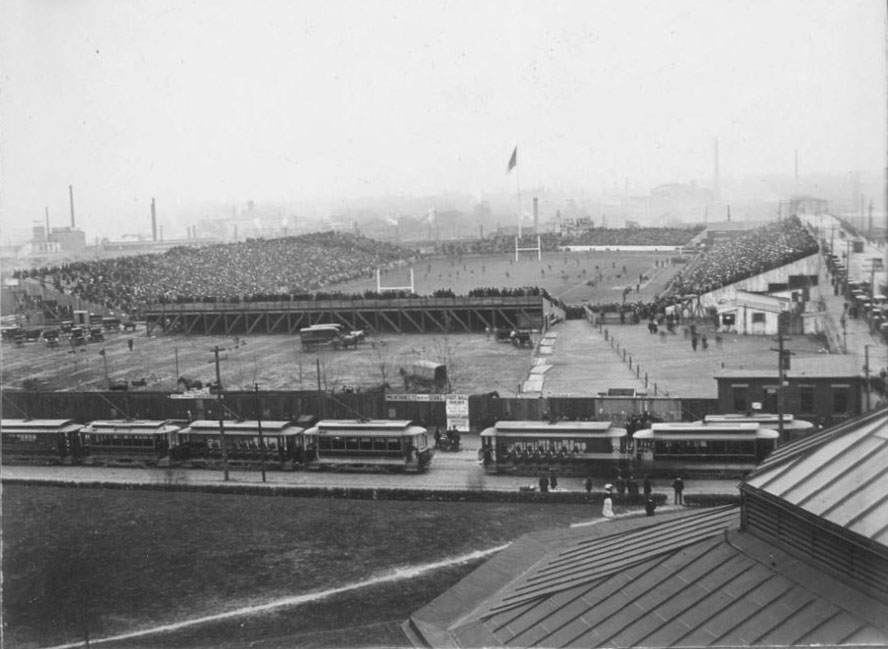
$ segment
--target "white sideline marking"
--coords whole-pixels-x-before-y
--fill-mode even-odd
[[[220,613],[118,635],[101,638],[90,638],[90,645],[121,641],[174,631],[198,625],[291,606],[296,606],[309,602],[317,601],[331,596],[369,586],[412,578],[434,570],[479,559],[507,548],[509,543],[497,547],[476,551],[460,556],[431,563],[403,568],[396,568],[391,573],[335,588],[274,600],[265,604],[246,607]],[[83,640],[54,646],[45,649],[73,649],[84,645]]]

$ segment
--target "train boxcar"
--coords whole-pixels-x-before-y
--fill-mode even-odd
[[[755,468],[778,444],[779,432],[755,422],[721,423],[696,423],[655,423],[650,428],[635,432],[633,436],[637,460],[635,466],[636,470],[649,475],[662,477],[678,475],[686,477],[741,477]]]
[[[703,424],[757,423],[773,430],[780,430],[780,418],[778,414],[758,413],[749,415],[739,414],[730,414],[708,415],[704,417]],[[816,431],[814,424],[805,420],[795,419],[792,414],[783,414],[783,430],[786,441],[793,441],[806,436]]]
[[[67,419],[1,419],[0,424],[0,442],[2,442],[2,463],[7,464],[63,464],[78,463],[82,460],[83,452],[79,435],[82,425]]]
[[[632,455],[626,450],[627,430],[616,426],[610,421],[499,421],[493,426],[481,432],[482,447],[479,453],[485,469],[491,473],[510,472],[525,474],[534,474],[547,468],[559,467],[559,471],[570,474],[583,474],[596,473],[604,475],[611,475],[628,465]]]
[[[304,429],[288,421],[272,420],[240,420],[223,422],[227,461],[233,465],[242,468],[259,468],[264,460],[268,468],[290,470],[301,464],[303,452],[302,434]],[[185,466],[198,467],[220,467],[222,463],[222,436],[218,420],[196,420],[180,432],[180,446],[173,453],[174,458]],[[260,424],[262,433],[260,438]]]
[[[427,429],[414,424],[408,420],[322,420],[304,433],[306,467],[319,469],[338,468],[368,468],[401,471],[407,470],[421,472],[428,468],[433,454]]]
[[[166,465],[169,461],[170,449],[177,446],[180,427],[167,420],[97,420],[86,425],[80,431],[81,444],[88,455],[85,462],[89,464],[146,466]]]

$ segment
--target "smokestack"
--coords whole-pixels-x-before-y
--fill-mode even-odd
[[[49,235],[50,231],[49,215],[48,211],[48,207],[45,207],[45,222],[46,234]]]
[[[151,200],[151,216],[152,236],[152,240],[156,242],[157,240],[157,226],[156,219],[155,200],[153,197]]]
[[[799,150],[795,149],[794,154],[794,190],[797,194],[799,190],[799,164],[798,151]]]
[[[533,201],[533,208],[534,230],[535,233],[539,233],[539,217],[538,198],[534,196]]]
[[[730,223],[731,221],[731,214],[730,205],[728,205],[727,208],[727,222]]]
[[[69,184],[69,195],[70,207],[71,221],[71,225],[72,231],[75,227],[75,214],[74,205],[73,190],[73,186]]]
[[[719,158],[719,143],[718,138],[714,138],[713,161],[713,191],[716,202],[720,201],[720,181]]]

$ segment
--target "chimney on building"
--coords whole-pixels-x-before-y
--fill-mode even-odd
[[[713,165],[713,191],[716,202],[720,201],[720,180],[719,157],[719,145],[718,138],[714,138]]]
[[[533,201],[533,210],[534,228],[534,232],[538,234],[539,232],[539,215],[538,198],[534,196]]]
[[[156,219],[155,200],[152,196],[151,203],[151,215],[152,237],[152,241],[157,241],[157,226]]]
[[[75,229],[75,215],[74,204],[73,189],[73,185],[69,185],[69,198],[70,206],[71,222],[71,226],[72,230]]]

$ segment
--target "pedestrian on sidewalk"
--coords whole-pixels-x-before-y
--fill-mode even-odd
[[[618,493],[621,498],[625,495],[626,489],[626,480],[623,478],[622,473],[618,473],[616,481],[616,488]]]
[[[679,476],[674,479],[672,485],[674,492],[674,504],[683,504],[683,494],[684,484],[682,478]]]
[[[592,487],[593,483],[592,477],[590,476],[586,478],[584,485],[587,494],[591,494]]]
[[[606,488],[606,494],[603,503],[602,516],[608,518],[613,518],[614,514],[611,490]]]
[[[557,489],[558,483],[557,477],[554,470],[550,470],[549,475],[549,486],[553,491]]]
[[[638,483],[634,475],[630,475],[630,477],[627,483],[627,489],[629,497],[634,497],[639,495]]]
[[[652,486],[650,481],[649,476],[645,475],[643,482],[643,492],[646,499],[651,496],[652,490]]]
[[[656,505],[651,497],[646,498],[645,506],[646,516],[653,516],[656,508]]]
[[[545,474],[541,474],[539,480],[539,485],[540,493],[548,493],[549,485],[549,480]]]

